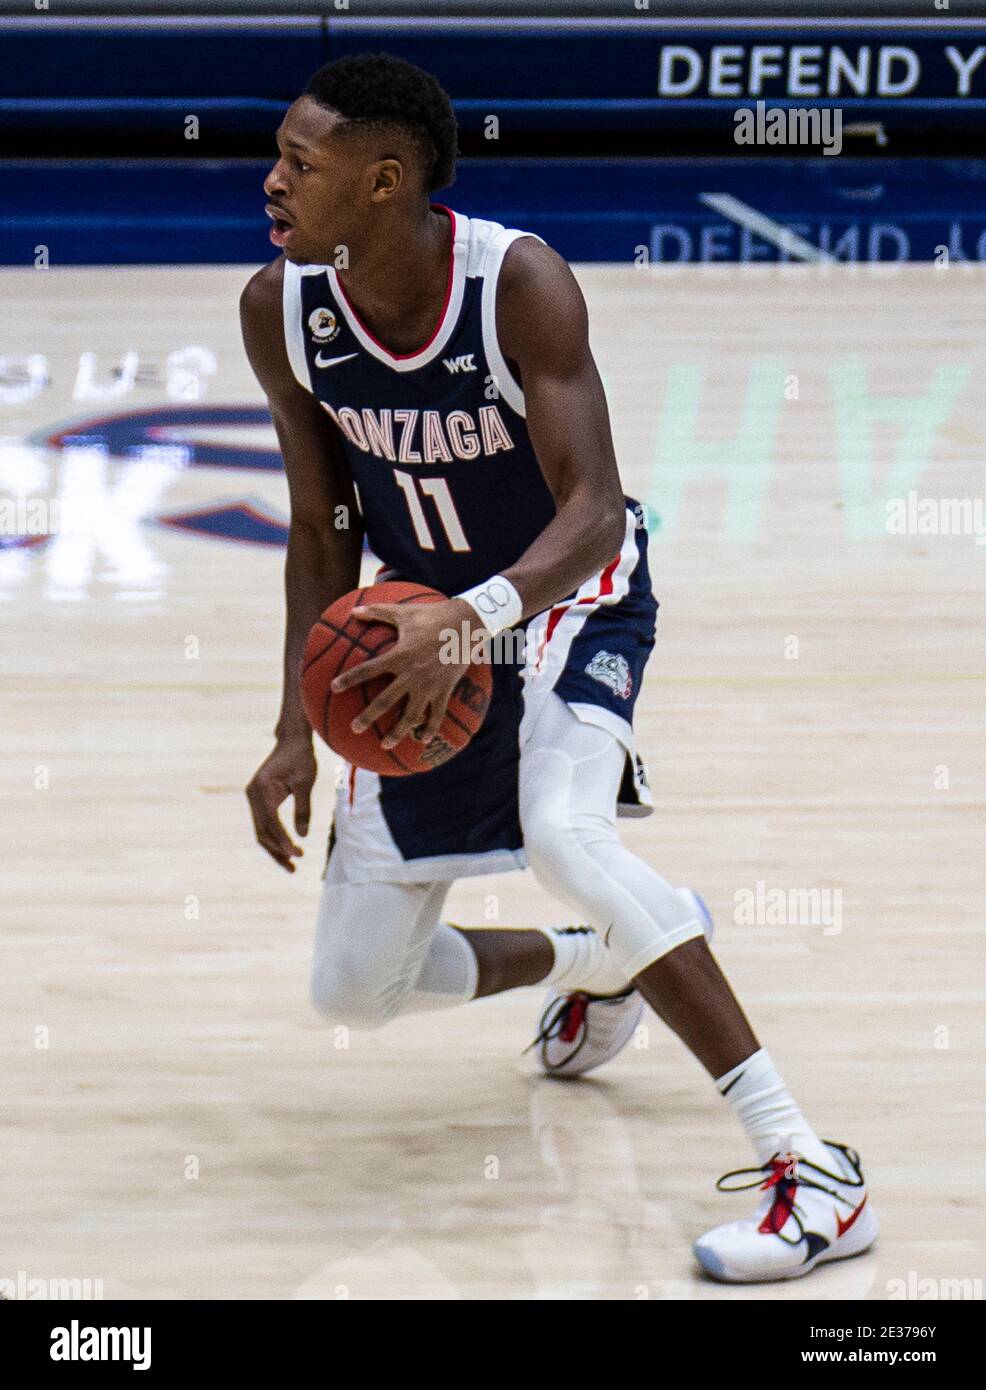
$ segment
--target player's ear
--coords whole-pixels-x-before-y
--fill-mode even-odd
[[[390,158],[379,161],[370,167],[370,196],[372,201],[379,202],[393,197],[398,191],[404,181],[404,172],[402,164],[396,159]]]

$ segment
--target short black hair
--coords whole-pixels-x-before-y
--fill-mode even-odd
[[[324,65],[311,78],[302,94],[339,114],[348,126],[367,128],[398,127],[410,133],[418,146],[429,194],[454,182],[457,153],[457,125],[450,99],[434,76],[394,55],[381,53],[346,57]]]

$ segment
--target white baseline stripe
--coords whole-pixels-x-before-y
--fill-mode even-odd
[[[833,256],[820,250],[795,233],[787,229],[730,194],[722,193],[703,193],[699,195],[700,201],[719,213],[760,236],[783,251],[803,261],[819,263],[836,263]]]

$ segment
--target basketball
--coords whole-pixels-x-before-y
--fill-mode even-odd
[[[336,694],[329,688],[335,676],[387,651],[396,641],[396,630],[387,623],[360,621],[352,616],[353,609],[362,605],[445,601],[446,595],[414,583],[390,581],[346,593],[325,610],[309,632],[301,664],[301,692],[304,711],[313,728],[333,750],[355,766],[387,776],[402,776],[429,771],[447,761],[466,746],[483,723],[492,693],[492,674],[488,663],[473,663],[454,689],[438,735],[426,743],[409,734],[393,749],[384,749],[382,740],[399,719],[404,705],[402,701],[361,734],[353,733],[351,723],[385,688],[392,678],[386,674]]]

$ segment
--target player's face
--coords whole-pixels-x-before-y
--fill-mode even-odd
[[[360,194],[366,162],[359,157],[359,142],[333,136],[339,117],[310,99],[302,96],[288,110],[276,135],[280,156],[264,182],[264,190],[269,200],[266,211],[273,221],[269,239],[294,263],[330,264],[346,242],[360,213]]]

